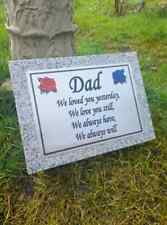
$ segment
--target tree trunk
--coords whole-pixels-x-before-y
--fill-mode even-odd
[[[145,0],[140,0],[140,4],[137,10],[139,12],[143,10],[145,6]]]
[[[115,0],[115,10],[116,14],[120,16],[120,14],[121,16],[123,12],[124,0]]]
[[[115,12],[118,13],[118,0],[115,0]]]
[[[6,4],[7,11],[8,17],[8,21],[7,28],[10,34],[11,42],[11,49],[12,59],[40,58],[48,57],[65,56],[70,56],[74,54],[73,43],[73,36],[75,31],[75,27],[72,23],[72,0],[5,0]]]

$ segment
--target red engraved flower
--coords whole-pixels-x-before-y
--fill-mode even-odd
[[[53,92],[57,92],[56,81],[53,79],[46,77],[42,78],[40,78],[38,79],[40,83],[40,85],[38,86],[42,93],[44,92],[45,93]]]

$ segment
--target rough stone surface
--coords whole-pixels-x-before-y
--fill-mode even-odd
[[[24,147],[28,173],[30,174],[39,171],[73,162],[109,152],[151,140],[155,137],[150,114],[146,97],[143,83],[140,70],[136,53],[125,53],[121,54],[110,54],[95,56],[97,55],[88,56],[45,59],[27,60],[12,61],[10,64],[10,69],[14,90],[18,115],[19,119]],[[104,65],[108,64],[112,65],[117,64],[121,64],[123,63],[130,64],[132,73],[134,77],[136,97],[137,97],[139,111],[143,128],[141,133],[130,135],[129,136],[116,138],[111,140],[76,148],[67,152],[66,151],[46,156],[43,153],[41,142],[38,133],[36,129],[32,107],[30,96],[28,90],[28,84],[26,76],[26,71],[36,71],[46,69],[55,69],[85,66],[100,65]]]
[[[8,17],[8,21],[7,28],[10,34],[11,40],[11,45],[12,59],[37,58],[51,57],[62,56],[69,56],[73,55],[73,34],[76,28],[72,23],[72,0],[9,0],[5,0],[7,11]]]

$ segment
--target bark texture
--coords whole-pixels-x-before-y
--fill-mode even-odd
[[[125,2],[125,0],[115,0],[115,8],[116,14],[120,16],[121,15],[122,15]]]
[[[7,28],[10,34],[11,40],[11,49],[12,59],[39,58],[48,57],[65,56],[69,56],[73,55],[73,36],[76,28],[72,21],[72,0],[5,0],[6,4],[7,11],[8,17],[8,21]]]

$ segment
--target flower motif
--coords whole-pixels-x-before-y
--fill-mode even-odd
[[[38,80],[40,83],[41,84],[37,87],[41,90],[41,94],[42,93],[57,92],[56,81],[53,79],[46,77],[42,78],[39,78]]]
[[[114,84],[120,84],[118,83],[122,84],[126,83],[127,78],[126,78],[125,74],[125,70],[123,69],[119,70],[115,70],[117,71],[113,72],[113,76]]]

